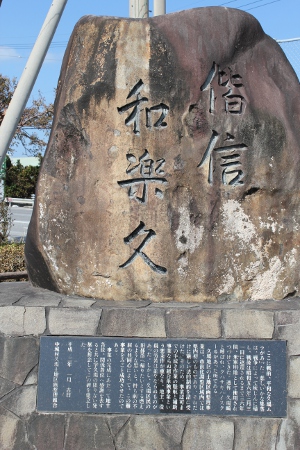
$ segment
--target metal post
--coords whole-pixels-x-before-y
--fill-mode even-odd
[[[68,0],[53,0],[45,20],[38,37],[29,57],[12,99],[7,110],[0,128],[0,167],[1,167],[10,144],[18,125],[21,116],[23,112],[45,57],[59,22],[65,6]]]
[[[149,17],[149,0],[129,0],[129,17],[134,18],[145,18]]]
[[[154,16],[162,15],[166,14],[166,0],[154,0]]]

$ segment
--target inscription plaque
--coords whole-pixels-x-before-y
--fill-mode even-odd
[[[286,417],[286,341],[250,340],[214,340],[150,339],[86,337],[53,337],[43,336],[41,339],[37,411],[58,412],[121,413],[146,414],[171,413],[222,415],[241,415],[271,417]]]

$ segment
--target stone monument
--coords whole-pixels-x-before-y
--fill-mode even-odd
[[[85,16],[76,26],[65,55],[58,88],[52,132],[41,171],[33,215],[26,242],[27,267],[32,283],[9,283],[0,285],[0,448],[4,450],[94,450],[200,450],[294,450],[300,448],[300,315],[299,282],[300,208],[298,167],[300,154],[300,83],[279,46],[267,36],[253,16],[237,10],[212,6],[143,20]]]
[[[33,284],[67,294],[117,300],[144,299],[155,301],[238,301],[268,298],[282,299],[299,291],[299,271],[300,207],[298,166],[300,155],[300,112],[298,79],[277,43],[265,34],[257,21],[250,15],[238,10],[212,7],[198,9],[142,20],[86,16],[76,25],[64,59],[58,89],[53,127],[40,176],[36,203],[26,245],[26,256],[29,275]]]
[[[85,16],[75,28],[65,56],[58,89],[53,127],[40,178],[35,208],[26,245],[26,258],[31,281],[36,285],[68,294],[119,300],[143,298],[158,301],[210,301],[273,298],[280,299],[299,291],[299,181],[298,172],[300,130],[299,82],[279,46],[267,36],[253,17],[241,11],[224,8],[204,8],[142,20],[133,20]]]

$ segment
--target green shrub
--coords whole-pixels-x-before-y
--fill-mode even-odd
[[[5,197],[22,198],[31,198],[31,194],[35,194],[35,189],[37,182],[40,166],[28,166],[24,167],[19,160],[14,166],[8,156],[6,158],[6,170],[4,179],[5,187]]]

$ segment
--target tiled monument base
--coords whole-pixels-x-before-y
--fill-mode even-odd
[[[174,303],[157,304],[146,301],[111,302],[67,296],[34,288],[28,283],[0,283],[0,353],[1,357],[0,378],[0,450],[122,450],[293,450],[300,449],[300,298],[293,298],[280,301],[266,301],[243,303],[206,304]],[[37,379],[39,356],[39,339],[41,335],[169,338],[224,339],[262,339],[287,341],[288,410],[286,418],[258,418],[235,416],[204,416],[183,414],[139,415],[60,413],[52,414],[38,413],[36,408]]]

